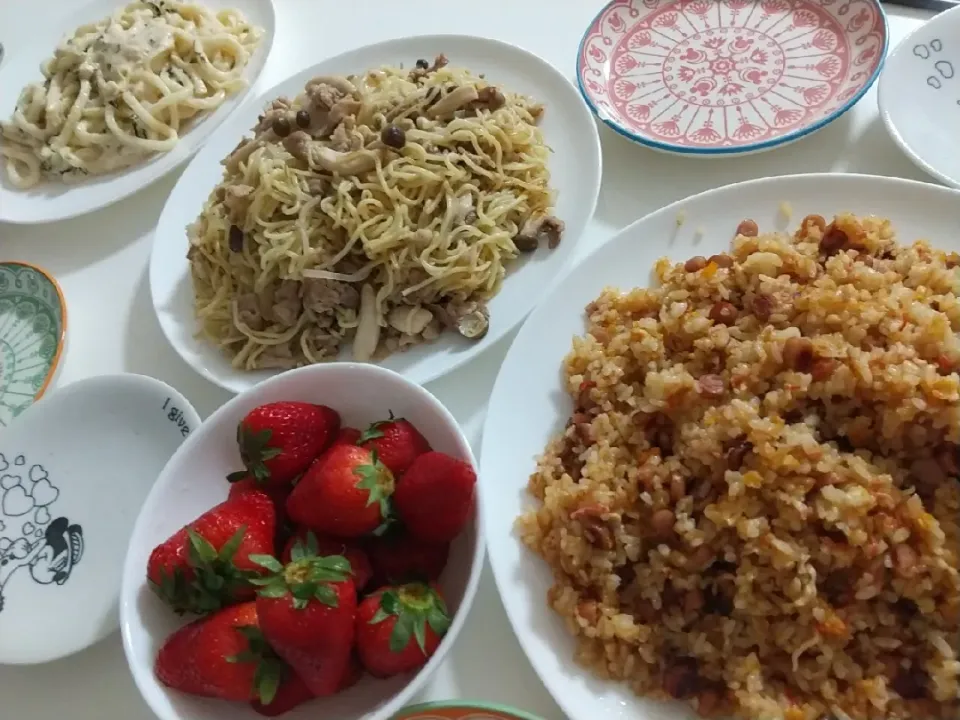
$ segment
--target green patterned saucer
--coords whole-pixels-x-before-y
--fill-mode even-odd
[[[392,720],[540,720],[539,718],[520,710],[501,705],[490,703],[463,701],[448,701],[427,703],[407,707],[400,711]]]
[[[53,378],[61,356],[66,328],[66,307],[62,292],[57,282],[42,269],[22,262],[0,261],[0,428],[5,427],[44,393]]]

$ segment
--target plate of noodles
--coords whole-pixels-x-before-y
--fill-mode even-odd
[[[149,272],[154,306],[165,335],[190,365],[212,381],[236,393],[283,369],[338,359],[377,362],[423,384],[453,369],[501,338],[528,314],[545,288],[568,263],[597,203],[602,161],[596,125],[572,84],[552,66],[524,50],[498,41],[465,36],[426,36],[392,40],[351,51],[295,75],[246,105],[191,162],[168,199],[157,228]]]
[[[275,19],[272,0],[200,0],[191,3],[172,0],[95,0],[51,23],[41,14],[31,28],[30,38],[7,46],[0,72],[0,221],[29,224],[67,219],[113,204],[153,182],[191,156],[239,104],[262,70],[273,43]]]
[[[542,681],[571,720],[611,717],[651,720],[710,717],[756,720],[924,720],[960,716],[960,369],[960,192],[925,183],[869,176],[824,174],[760,179],[711,190],[645,216],[605,243],[555,285],[520,329],[495,382],[484,426],[480,484],[485,535],[494,576],[514,631]]]

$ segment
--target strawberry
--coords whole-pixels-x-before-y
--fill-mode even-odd
[[[449,548],[449,543],[426,543],[403,531],[381,538],[371,539],[365,546],[373,571],[375,581],[378,585],[399,584],[415,581],[434,581],[439,578],[447,563]]]
[[[227,500],[208,511],[155,548],[148,559],[147,574],[149,585],[158,596],[178,613],[191,612],[201,614],[212,612],[232,603],[254,597],[249,581],[251,576],[260,572],[261,568],[250,560],[250,554],[273,553],[275,536],[275,513],[273,503],[265,493],[249,492]]]
[[[287,531],[288,519],[286,513],[286,501],[293,487],[286,485],[281,486],[263,485],[250,475],[248,473],[245,477],[229,485],[228,498],[233,498],[251,491],[262,492],[272,499],[275,511],[277,534],[276,547],[282,547],[289,535]]]
[[[286,713],[314,698],[313,694],[299,675],[290,672],[281,682],[272,701],[267,704],[258,699],[254,699],[251,704],[255,712],[265,717],[276,717]]]
[[[260,484],[285,485],[290,483],[310,465],[327,447],[339,431],[340,419],[337,411],[325,406],[302,402],[282,401],[262,405],[249,412],[237,426],[237,440],[246,472],[233,473],[226,478],[232,482],[244,479],[249,472]]]
[[[274,717],[282,715],[311,700],[315,697],[300,676],[290,672],[280,684],[275,697],[271,703],[265,704],[256,699],[251,702],[254,711],[263,716]],[[337,693],[345,691],[357,683],[363,677],[363,669],[355,653],[351,653],[351,660]]]
[[[261,492],[267,495],[273,501],[275,505],[285,503],[286,497],[289,493],[290,488],[286,486],[281,486],[265,485],[256,480],[250,473],[244,473],[243,477],[230,483],[228,494],[228,498],[233,498],[249,492]]]
[[[287,501],[287,514],[294,523],[318,533],[347,538],[363,536],[377,529],[389,514],[388,499],[393,490],[394,481],[391,473],[370,450],[355,446],[339,445],[332,448],[310,467],[295,487]]]
[[[452,541],[462,531],[469,519],[473,505],[476,474],[470,465],[440,452],[432,451],[417,457],[397,486],[393,498],[396,512],[411,534],[424,541],[439,543]]]
[[[356,443],[376,452],[381,461],[397,477],[401,476],[418,456],[431,450],[429,443],[410,422],[402,418],[394,419],[391,413],[390,420],[373,423],[365,430]]]
[[[357,445],[362,433],[358,429],[350,427],[343,427],[340,430],[332,445]]]
[[[321,556],[343,556],[350,564],[355,586],[358,593],[362,592],[369,582],[373,573],[370,560],[364,550],[340,539],[317,535],[311,531],[300,528],[288,541],[281,556],[281,562],[285,564],[290,562],[297,543],[302,543],[309,553]]]
[[[273,574],[253,581],[260,587],[256,603],[261,629],[268,642],[302,679],[314,696],[321,697],[338,692],[349,670],[355,630],[356,590],[351,575],[349,562],[342,556],[319,557],[298,543],[293,549],[291,562],[285,566],[271,556],[257,556],[256,561]]]
[[[363,678],[364,670],[362,665],[356,652],[351,652],[351,660],[338,692],[342,692],[354,686]]]
[[[423,666],[436,650],[450,623],[444,600],[436,587],[420,583],[398,586],[387,586],[363,600],[357,610],[357,648],[363,667],[374,676],[383,678],[414,670]]]
[[[221,610],[212,615],[197,620],[181,628],[168,638],[159,651],[155,664],[155,674],[159,681],[168,687],[193,695],[236,701],[249,701],[253,699],[269,704],[274,700],[285,665],[265,642],[259,629],[256,603],[252,601]]]

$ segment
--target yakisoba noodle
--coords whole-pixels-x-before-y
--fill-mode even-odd
[[[242,369],[294,367],[333,358],[349,345],[356,359],[366,360],[436,338],[447,328],[469,338],[481,338],[490,323],[486,302],[499,291],[509,263],[543,243],[556,247],[564,225],[548,214],[553,202],[547,166],[548,149],[537,125],[544,107],[524,97],[501,90],[463,69],[448,68],[442,55],[431,64],[421,59],[413,71],[385,67],[359,76],[314,78],[297,98],[275,100],[260,118],[252,137],[244,139],[225,161],[224,175],[189,232],[189,254],[200,334],[218,345]]]
[[[44,179],[57,178],[68,182],[90,175],[99,175],[130,166],[151,155],[171,151],[197,114],[214,110],[245,85],[242,73],[260,40],[261,30],[251,26],[237,10],[223,10],[215,14],[201,6],[169,0],[130,3],[107,19],[78,28],[41,67],[45,82],[27,86],[22,92],[11,120],[0,125],[0,156],[4,156],[6,174],[13,185],[26,190]]]

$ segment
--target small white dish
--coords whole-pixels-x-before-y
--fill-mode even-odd
[[[249,22],[263,30],[260,44],[244,71],[247,87],[226,101],[212,113],[201,118],[182,136],[172,151],[155,156],[127,169],[69,184],[47,182],[27,190],[16,189],[8,182],[5,171],[0,171],[0,222],[27,224],[52,222],[71,218],[103,208],[129,196],[160,178],[189,158],[241,104],[259,77],[272,48],[275,31],[275,13],[273,0],[202,0],[203,5],[215,11],[231,8],[241,11]],[[37,22],[31,28],[29,40],[14,43],[8,37],[0,73],[0,118],[8,121],[16,105],[22,88],[41,79],[40,64],[53,53],[63,36],[73,33],[78,27],[107,17],[125,4],[121,0],[93,0],[66,15],[55,14],[53,22]]]
[[[935,16],[904,39],[890,55],[880,79],[878,98],[880,114],[892,139],[916,165],[933,177],[948,185],[960,188],[960,135],[956,132],[960,117],[960,6]]]
[[[154,308],[165,336],[187,363],[207,379],[232,392],[243,392],[277,371],[246,371],[235,369],[217,347],[197,335],[185,228],[196,220],[210,192],[223,176],[221,162],[255,123],[264,106],[277,97],[298,95],[308,80],[321,75],[356,74],[385,65],[410,67],[416,59],[446,53],[452,66],[465,67],[510,90],[531,95],[546,106],[541,126],[547,145],[553,149],[549,162],[551,185],[558,193],[553,213],[567,225],[561,245],[510,270],[499,293],[488,303],[491,324],[483,340],[467,340],[447,332],[439,339],[390,356],[379,364],[419,384],[429,382],[469,361],[508,333],[532,310],[547,284],[568,265],[596,206],[600,186],[601,156],[597,125],[570,81],[546,61],[520,48],[498,41],[468,36],[438,35],[395,39],[349,51],[303,71],[260,94],[233,117],[189,164],[167,201],[157,225],[150,264],[150,284]]]
[[[91,377],[50,393],[25,411],[0,434],[0,664],[37,664],[66,656],[94,644],[117,628],[119,595],[123,558],[137,512],[163,466],[201,420],[187,400],[167,384],[141,375],[125,374]]]
[[[137,519],[124,566],[120,611],[122,636],[127,662],[140,693],[159,720],[252,720],[259,717],[249,706],[188,696],[166,688],[154,676],[154,662],[162,642],[186,620],[176,617],[147,586],[146,563],[153,548],[181,527],[225,499],[229,488],[223,477],[241,466],[235,435],[239,421],[253,408],[271,401],[294,400],[326,404],[339,412],[344,426],[363,427],[390,414],[408,419],[435,449],[477,466],[468,442],[451,413],[427,390],[386,369],[352,362],[310,366],[283,373],[234,398],[211,415],[170,460],[153,487]],[[448,563],[438,583],[453,620],[436,653],[419,672],[379,681],[367,676],[351,689],[332,697],[312,701],[283,716],[292,720],[328,717],[343,720],[388,720],[413,698],[444,659],[462,629],[476,593],[484,561],[484,547],[476,507],[467,527],[451,545]]]
[[[634,222],[578,264],[576,270],[558,279],[520,330],[503,363],[492,392],[485,423],[481,456],[480,490],[482,498],[497,498],[482,504],[484,529],[494,576],[514,632],[540,678],[570,720],[594,720],[598,718],[634,718],[638,720],[677,720],[695,717],[689,708],[678,703],[664,703],[635,696],[626,684],[598,679],[574,662],[574,640],[561,619],[545,602],[554,577],[546,563],[524,547],[513,529],[518,516],[538,505],[527,492],[528,479],[549,440],[561,431],[573,408],[562,382],[561,366],[571,347],[572,337],[585,334],[584,308],[607,287],[631,288],[648,286],[655,261],[664,255],[677,262],[695,255],[707,256],[727,251],[739,222],[752,217],[764,231],[793,229],[809,213],[827,217],[844,211],[890,218],[901,243],[923,238],[938,249],[960,251],[960,193],[928,183],[880,177],[834,174],[812,174],[760,179],[715,189],[672,204]],[[788,222],[782,211],[785,200],[793,208]],[[517,413],[517,398],[522,398],[523,410]]]

